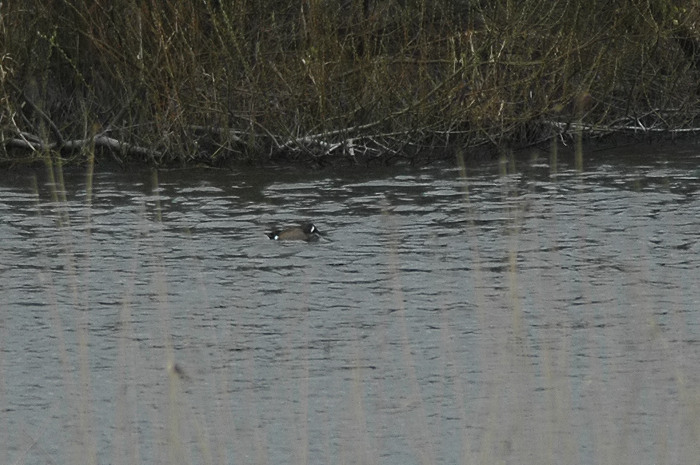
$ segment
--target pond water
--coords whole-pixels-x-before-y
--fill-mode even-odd
[[[700,148],[633,146],[585,155],[582,170],[564,153],[555,162],[544,151],[469,166],[395,167],[383,170],[191,170],[108,172],[98,169],[89,183],[84,169],[66,172],[54,183],[45,170],[6,172],[0,179],[0,413],[0,464],[130,463],[174,464],[343,463],[419,464],[429,463],[598,464],[696,463],[700,446]],[[274,225],[288,225],[311,219],[326,236],[319,243],[273,242],[263,234]]]

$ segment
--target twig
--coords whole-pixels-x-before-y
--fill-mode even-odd
[[[62,142],[63,144],[54,143],[46,144],[38,140],[35,136],[27,137],[27,133],[22,133],[22,137],[17,137],[4,140],[6,146],[21,148],[27,148],[34,151],[67,149],[70,150],[77,149],[92,144],[112,150],[118,150],[133,155],[138,155],[147,157],[153,161],[163,156],[162,152],[135,145],[102,135],[98,135],[84,139],[76,139]],[[34,140],[29,141],[30,138]]]
[[[57,140],[57,144],[60,146],[63,146],[65,142],[63,137],[60,131],[56,125],[48,115],[44,112],[27,97],[23,90],[18,87],[15,83],[8,79],[6,82],[17,92],[21,95],[25,102],[38,114],[46,121]]]

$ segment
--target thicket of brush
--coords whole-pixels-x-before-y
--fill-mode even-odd
[[[42,159],[52,153],[81,161],[95,152],[124,162],[143,160],[153,164],[192,163],[216,164],[241,161],[300,160],[316,164],[381,161],[445,156],[453,148],[520,146],[566,136],[574,130],[596,135],[611,131],[688,131],[697,127],[700,108],[700,4],[691,0],[556,1],[544,0],[300,0],[179,0],[164,2],[152,0],[11,0],[0,3],[0,93],[1,158],[14,162]]]

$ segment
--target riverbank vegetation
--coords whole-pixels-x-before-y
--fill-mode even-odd
[[[211,0],[158,2],[146,0],[78,0],[46,1],[29,0],[0,3],[1,60],[0,65],[0,157],[6,163],[32,162],[56,154],[79,163],[95,154],[125,163],[138,161],[156,165],[216,165],[240,162],[292,161],[317,165],[424,160],[504,147],[521,147],[559,139],[565,143],[576,135],[595,136],[620,133],[647,134],[693,134],[700,125],[700,7],[695,1],[646,0],[569,2],[458,0],[304,0],[296,3],[277,0]]]

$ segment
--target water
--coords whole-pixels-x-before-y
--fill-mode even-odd
[[[587,155],[582,173],[563,155],[554,169],[547,154],[468,166],[465,174],[456,167],[394,168],[385,171],[203,170],[123,172],[97,172],[89,193],[83,169],[65,173],[65,189],[56,189],[42,171],[7,174],[0,181],[0,259],[0,463],[341,463],[692,463],[700,450],[700,322],[699,317],[700,157],[694,147],[631,149]],[[327,237],[316,244],[272,242],[263,233],[271,227],[311,219]]]

